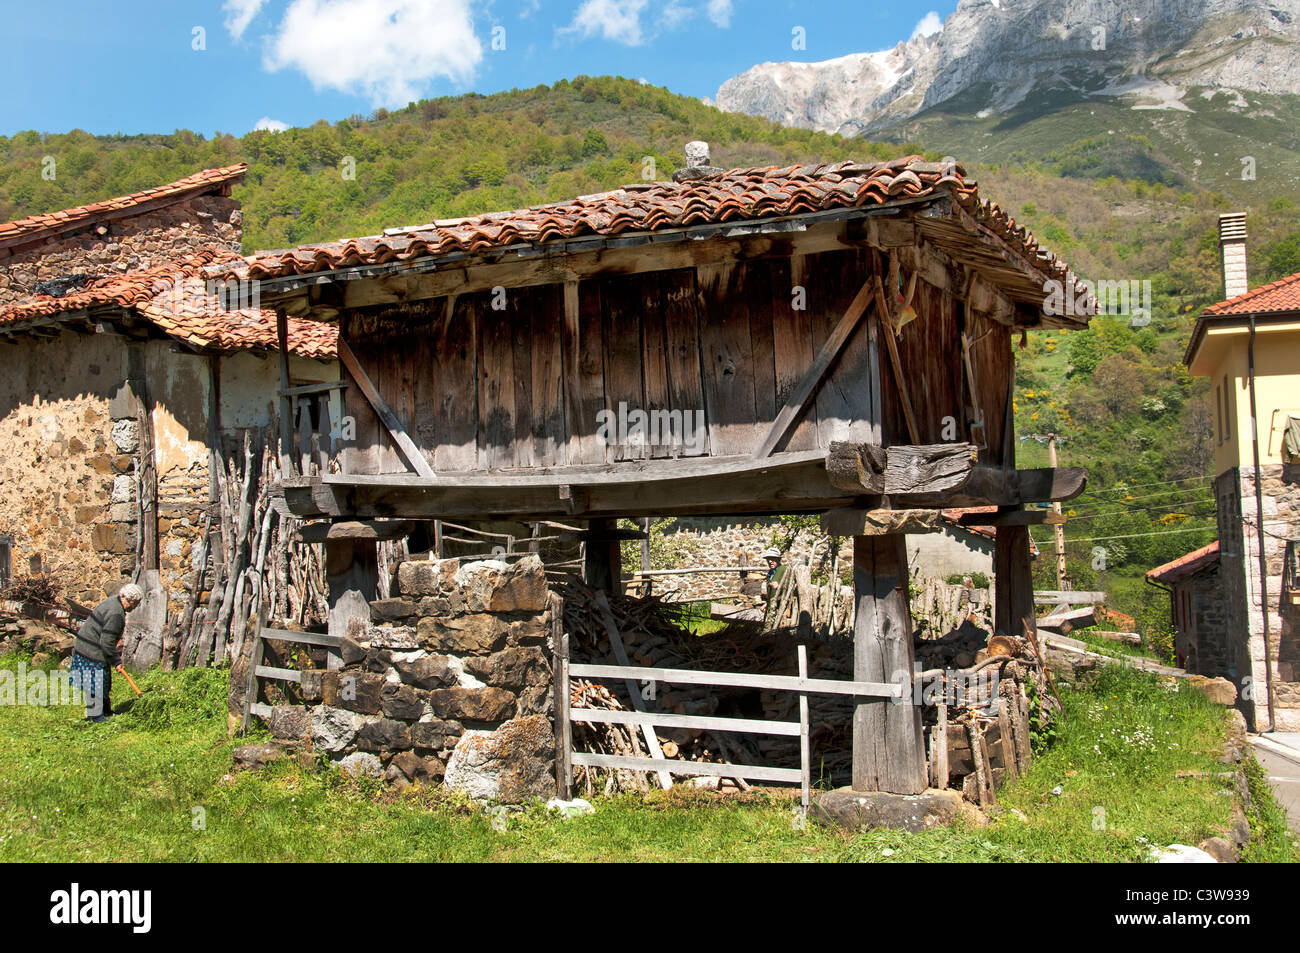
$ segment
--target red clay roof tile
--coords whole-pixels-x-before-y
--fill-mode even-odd
[[[1207,567],[1219,559],[1220,543],[1217,541],[1186,554],[1174,560],[1147,572],[1145,577],[1157,582],[1173,583],[1189,576]]]
[[[205,170],[173,182],[127,195],[55,212],[35,215],[13,221],[0,223],[0,247],[31,240],[44,230],[57,227],[62,228],[73,222],[82,221],[90,222],[109,213],[122,211],[157,199],[174,197],[178,199],[190,193],[206,190],[216,185],[236,182],[244,176],[248,165],[241,163],[233,166]]]
[[[1300,273],[1296,273],[1229,299],[1207,307],[1203,313],[1208,316],[1229,315],[1239,315],[1293,311],[1300,312]]]
[[[206,267],[242,260],[230,250],[211,248],[162,265],[97,279],[89,285],[59,297],[43,295],[0,307],[0,328],[18,326],[73,311],[102,306],[131,307],[165,333],[199,347],[221,350],[274,350],[278,347],[275,312],[257,309],[223,310],[216,296],[209,294],[203,271]],[[337,327],[319,322],[290,318],[289,323],[289,351],[304,357],[326,360],[336,358]]]
[[[487,251],[521,243],[541,243],[593,234],[608,237],[632,230],[651,231],[882,204],[889,201],[949,194],[971,217],[1048,276],[1064,283],[1075,281],[1066,264],[1040,247],[1032,235],[993,203],[983,201],[959,164],[930,162],[916,155],[870,165],[851,161],[822,165],[733,169],[708,178],[682,182],[639,183],[607,193],[522,209],[440,221],[388,232],[383,243],[353,240],[308,244],[293,249],[255,253],[235,272],[253,278],[269,278],[455,253]]]

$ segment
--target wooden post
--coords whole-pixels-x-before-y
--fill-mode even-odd
[[[589,535],[586,543],[584,559],[584,579],[595,590],[613,593],[621,593],[621,552],[620,541],[614,536],[615,520],[607,518],[593,519],[588,522]]]
[[[1065,540],[1063,525],[1059,522],[1054,524],[1054,537],[1057,583],[1059,589],[1063,590],[1067,589]],[[1053,433],[1048,435],[1049,466],[1053,469],[1057,469],[1057,435]],[[1062,504],[1058,501],[1053,501],[1051,507],[1054,514],[1062,514]]]
[[[1020,637],[1022,627],[1021,620],[1028,617],[1036,632],[1034,594],[1030,564],[1029,528],[1025,526],[997,526],[996,531],[994,557],[995,634]]]
[[[563,600],[552,592],[550,599],[554,645],[554,718],[556,741],[556,757],[555,766],[557,789],[557,796],[564,800],[572,799],[572,734],[570,714],[569,637],[563,626]]]
[[[370,618],[370,601],[376,598],[378,590],[378,554],[376,540],[351,538],[333,539],[325,540],[326,572],[329,594],[328,635],[341,638],[348,636],[350,620],[357,619],[368,622]],[[328,669],[340,668],[342,660],[337,653],[331,652]]]
[[[901,677],[908,688],[904,698],[894,701],[877,698],[860,700],[854,713],[852,785],[855,790],[915,794],[926,790],[926,775],[920,709],[914,704],[910,688],[913,669],[912,626],[910,617],[905,537],[900,534],[854,537],[854,580],[856,607],[854,650],[854,677],[856,681],[895,682]]]
[[[280,433],[279,462],[282,477],[292,476],[295,472],[292,461],[293,431],[291,398],[285,393],[291,386],[288,343],[288,323],[287,312],[282,308],[277,308],[277,343],[280,377],[280,399],[279,403]]]
[[[799,696],[800,731],[801,807],[805,818],[810,806],[811,771],[810,766],[810,726],[808,694],[800,691]],[[807,680],[808,674],[807,645],[800,644],[797,648],[799,678]]]

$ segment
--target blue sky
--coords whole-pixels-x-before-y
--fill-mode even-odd
[[[0,68],[7,94],[0,108],[0,135],[27,129],[56,133],[78,128],[100,134],[174,131],[245,133],[262,121],[304,126],[322,118],[332,121],[430,96],[530,87],[581,74],[616,74],[645,80],[686,95],[712,96],[721,82],[758,62],[791,59],[810,61],[887,48],[910,37],[923,21],[931,33],[955,7],[955,0],[911,6],[868,0],[817,3],[798,0],[213,0],[194,4],[168,0],[51,0],[6,6],[4,55]],[[803,28],[806,50],[791,48],[796,26]]]

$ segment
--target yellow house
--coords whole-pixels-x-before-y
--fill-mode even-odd
[[[1225,300],[1204,310],[1192,333],[1184,359],[1192,375],[1209,377],[1215,401],[1215,483],[1226,638],[1232,650],[1226,674],[1238,684],[1242,711],[1257,729],[1300,730],[1300,627],[1296,608],[1281,593],[1286,541],[1300,538],[1300,273],[1249,290],[1246,278],[1244,214],[1220,215],[1220,243],[1223,255]]]

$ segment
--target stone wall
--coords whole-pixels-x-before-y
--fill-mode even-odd
[[[0,383],[0,531],[13,536],[13,574],[51,573],[64,580],[66,596],[91,605],[118,588],[135,566],[135,451],[138,446],[137,422],[118,418],[122,413],[113,397],[125,376],[125,353],[119,339],[66,332],[55,340],[33,340],[3,345],[8,372]]]
[[[409,561],[397,567],[397,597],[372,602],[370,623],[355,620],[341,648],[341,668],[304,671],[298,703],[273,706],[269,726],[276,739],[322,754],[350,773],[383,777],[401,787],[416,781],[444,783],[477,798],[514,804],[555,794],[552,701],[553,610],[541,560],[529,555],[512,566],[496,561],[462,562],[457,559]],[[239,682],[238,670],[232,673],[232,686]]]
[[[1300,619],[1291,607],[1280,608],[1282,567],[1286,538],[1300,533],[1300,466],[1275,464],[1262,466],[1263,535],[1256,524],[1255,475],[1253,466],[1228,469],[1216,479],[1215,487],[1221,555],[1220,560],[1230,653],[1237,661],[1236,676],[1243,711],[1251,727],[1259,731],[1268,725],[1263,627],[1265,610],[1268,614],[1276,696],[1275,724],[1278,731],[1300,731]],[[1267,608],[1263,606],[1259,567],[1260,538],[1266,560]]]
[[[105,276],[159,265],[205,247],[221,246],[239,253],[242,239],[242,215],[239,203],[234,198],[208,195],[195,197],[157,210],[109,222],[89,223],[85,229],[51,243],[20,251],[11,257],[0,258],[0,306],[38,294],[38,284],[73,275]]]
[[[713,567],[734,565],[765,566],[759,554],[787,532],[784,527],[771,520],[729,523],[695,519],[680,521],[680,526],[663,535],[663,545],[669,568]],[[941,533],[912,535],[907,538],[908,565],[926,577],[944,578],[953,574],[982,572],[992,578],[992,541],[956,528],[945,528]],[[743,582],[738,573],[698,574],[654,577],[654,592],[678,602],[728,598],[742,591],[744,581],[761,582],[764,573],[750,573]],[[800,530],[784,559],[788,565],[807,564],[822,537],[818,531]],[[852,541],[847,537],[841,541],[840,560],[846,579],[852,565]],[[639,545],[634,542],[626,552],[635,554],[629,560],[625,554],[624,573],[630,573],[640,568]]]

